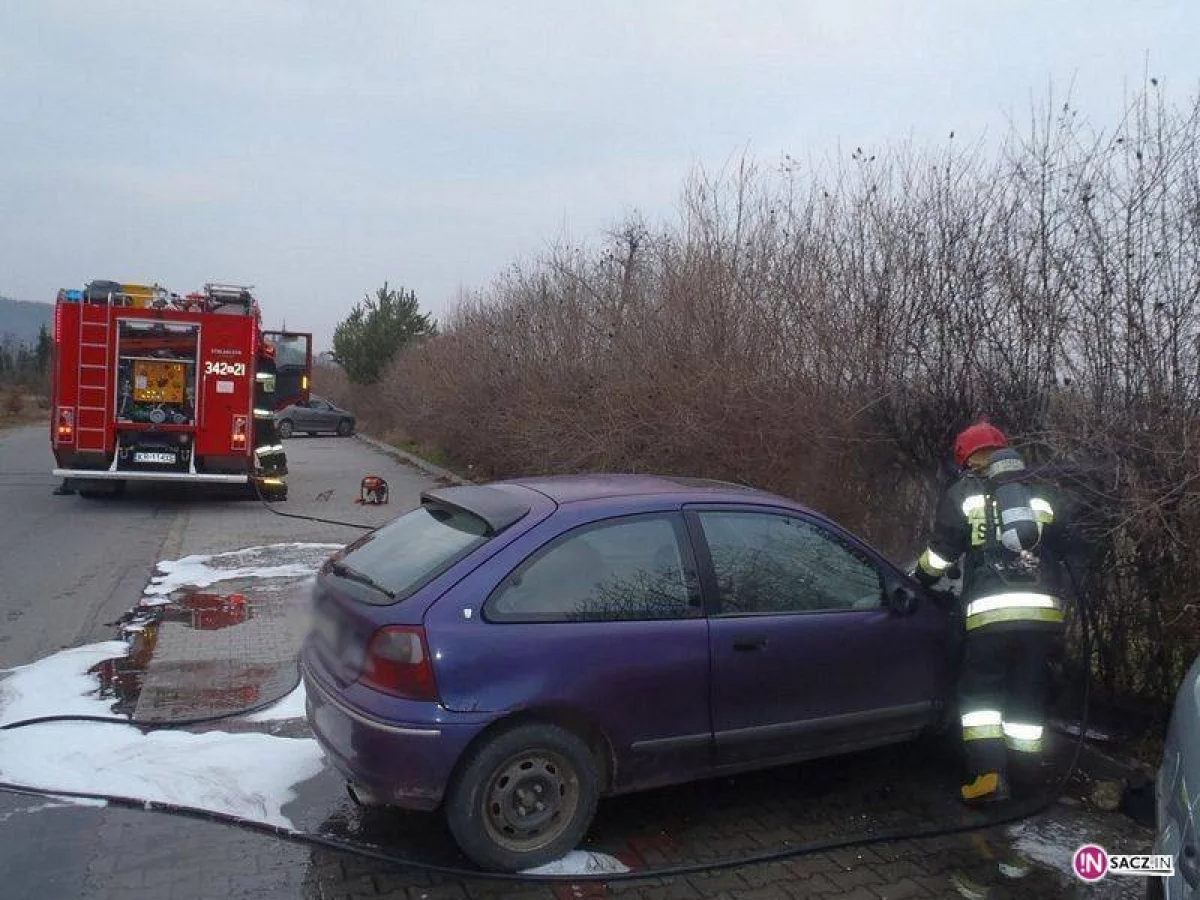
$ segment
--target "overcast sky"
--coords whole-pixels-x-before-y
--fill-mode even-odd
[[[716,170],[744,152],[765,163],[893,142],[940,143],[949,135],[997,138],[1053,87],[1059,100],[1071,85],[1074,100],[1093,124],[1109,127],[1148,71],[1181,103],[1198,91],[1199,0],[986,0],[578,0],[311,2],[304,0],[0,1],[0,295],[51,302],[57,290],[93,279],[158,282],[183,293],[214,279],[255,284],[269,325],[315,331],[321,349],[352,304],[386,280],[415,289],[424,308],[440,316],[462,289],[481,288],[517,258],[532,258],[562,236],[586,242],[636,209],[652,221],[672,217],[682,181],[697,164]]]

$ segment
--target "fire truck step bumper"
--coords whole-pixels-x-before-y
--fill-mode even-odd
[[[169,481],[197,483],[249,484],[249,476],[244,474],[218,474],[175,472],[93,470],[64,469],[55,468],[52,473],[54,477],[85,479],[131,481],[135,480],[148,481]]]

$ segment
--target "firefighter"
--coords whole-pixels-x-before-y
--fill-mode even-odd
[[[1009,765],[1020,775],[1041,770],[1048,657],[1061,633],[1065,616],[1056,588],[1056,572],[1047,549],[1055,527],[1055,509],[1045,491],[1028,483],[1023,462],[1000,430],[984,420],[965,429],[954,441],[954,459],[963,474],[940,499],[929,545],[920,557],[913,575],[926,586],[934,585],[957,563],[961,567],[965,644],[958,694],[967,776],[960,792],[963,802],[974,804],[1006,799],[1010,792]]]

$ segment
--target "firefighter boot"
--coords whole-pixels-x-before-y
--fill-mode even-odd
[[[976,776],[973,780],[962,785],[960,789],[960,797],[965,804],[977,805],[1009,799],[1010,794],[1006,779],[1002,773],[994,772],[987,772]]]

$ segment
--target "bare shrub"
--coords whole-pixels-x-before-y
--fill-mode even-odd
[[[401,429],[490,475],[607,470],[683,473],[747,482],[794,496],[832,515],[901,560],[920,549],[953,434],[982,413],[1016,436],[1031,458],[1064,489],[1077,520],[1077,568],[1105,637],[1093,663],[1109,691],[1160,701],[1169,696],[1200,645],[1192,588],[1200,574],[1200,453],[1200,107],[1174,108],[1147,92],[1110,133],[1094,133],[1067,104],[1040,115],[992,156],[950,140],[941,150],[920,152],[904,147],[810,169],[793,163],[766,172],[747,163],[717,176],[698,171],[683,188],[678,222],[653,228],[633,217],[591,249],[561,245],[533,263],[516,265],[458,307],[439,336],[400,354],[371,395],[355,392],[352,400],[384,428]]]

